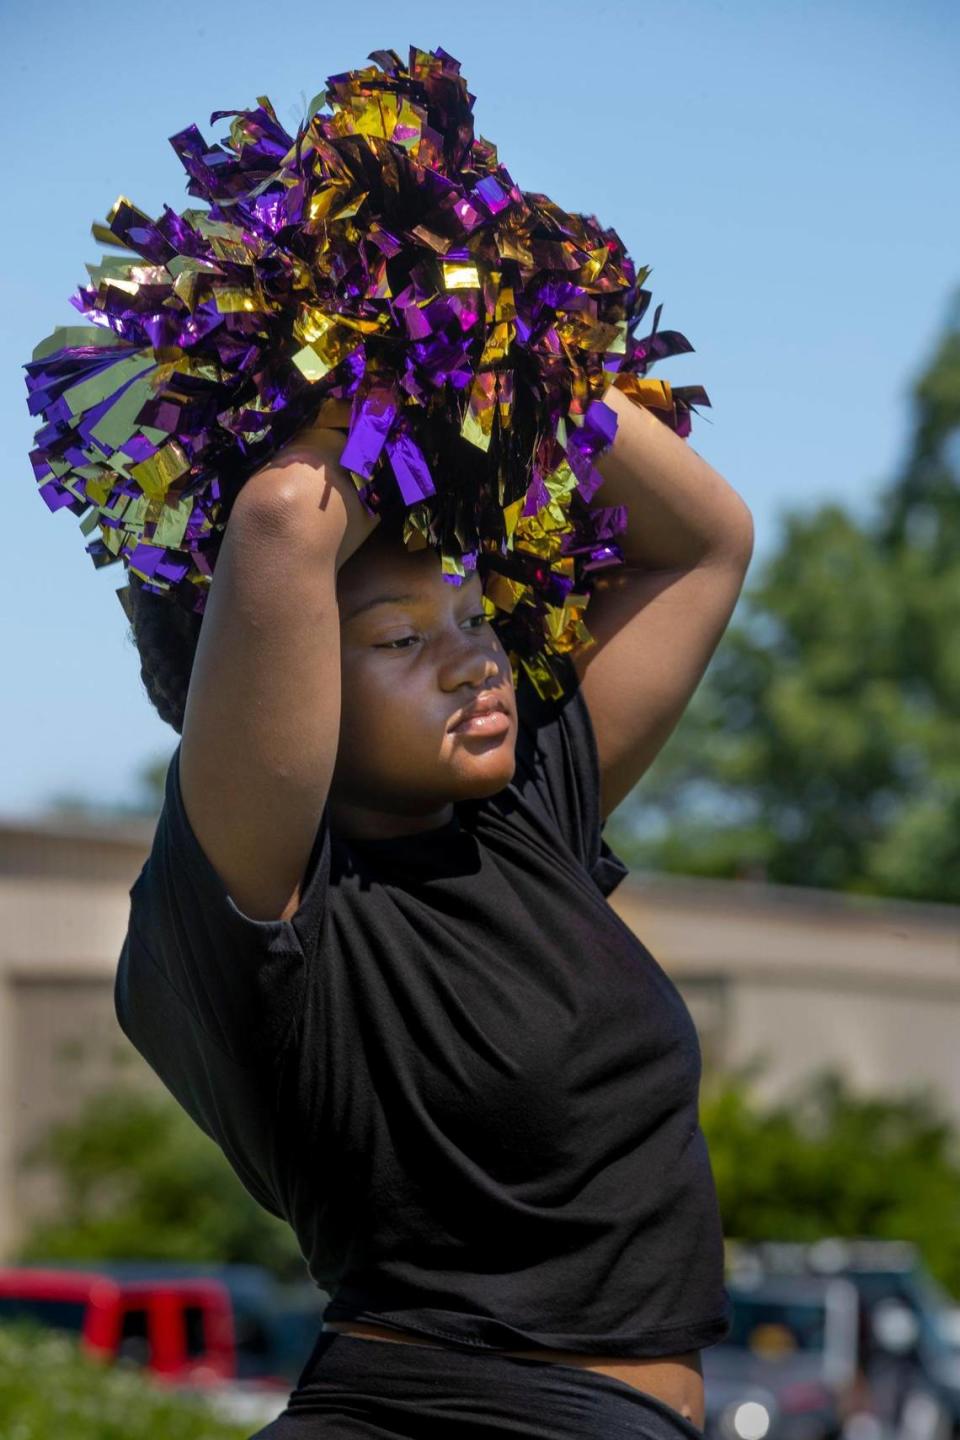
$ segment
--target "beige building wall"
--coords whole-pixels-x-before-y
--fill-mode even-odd
[[[9,1254],[30,1218],[44,1216],[56,1206],[57,1197],[47,1177],[25,1165],[25,1154],[53,1124],[76,1113],[87,1097],[110,1085],[160,1085],[120,1031],[113,1011],[112,980],[128,917],[128,892],[147,854],[153,824],[95,829],[57,825],[0,824],[0,1258]]]
[[[849,1077],[864,1091],[894,1092],[912,1089],[922,1080],[949,1100],[958,1119],[958,1074],[960,1047],[960,1003],[955,995],[947,1002],[917,993],[905,998],[900,988],[838,992],[822,984],[804,986],[744,984],[738,987],[733,1031],[728,1048],[730,1060],[765,1050],[771,1060],[770,1079],[757,1093],[780,1092],[801,1082],[812,1071],[842,1054]]]
[[[931,1085],[960,1124],[960,907],[884,900],[792,887],[660,876],[628,878],[613,897],[623,917],[681,987],[701,1031],[705,1056],[731,1068],[765,1055],[770,1066],[756,1081],[756,1093],[765,1100],[784,1096],[814,1070],[837,1063],[857,1089],[893,1094]],[[710,1000],[710,1015],[696,1005],[699,991]]]
[[[840,1066],[859,1089],[889,1094],[930,1085],[960,1125],[960,908],[880,901],[794,888],[638,874],[625,879],[610,902],[678,985],[698,1026],[706,1069],[741,1065],[760,1054],[769,1066],[755,1083],[761,1098],[777,1099],[825,1064]],[[127,925],[130,888],[147,856],[154,824],[101,827],[0,822],[0,1259],[11,1253],[29,1217],[45,1215],[57,1202],[46,1178],[26,1168],[23,1156],[54,1122],[74,1115],[86,1097],[112,1085],[159,1087],[159,1082],[121,1033],[113,1011],[113,975]]]

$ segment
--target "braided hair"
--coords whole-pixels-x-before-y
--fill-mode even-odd
[[[130,621],[130,637],[138,650],[141,662],[140,675],[150,701],[162,719],[174,729],[178,735],[182,733],[188,688],[202,622],[202,615],[188,609],[172,596],[159,595],[143,587],[131,572],[128,589],[123,593],[123,605]]]

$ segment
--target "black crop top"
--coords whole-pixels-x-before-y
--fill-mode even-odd
[[[601,837],[595,733],[571,663],[562,659],[565,698],[543,702],[522,670],[517,693],[519,725],[515,779],[496,796],[456,804],[452,822],[414,837],[347,842],[330,832],[325,810],[306,871],[301,907],[290,920],[258,921],[241,914],[199,845],[182,806],[175,749],[151,854],[130,891],[130,918],[115,985],[116,1014],[123,1031],[198,1125],[218,1144],[245,1187],[267,1210],[291,1223],[314,1282],[332,1295],[324,1318],[364,1320],[474,1348],[550,1348],[621,1357],[669,1355],[714,1344],[730,1330],[721,1226],[711,1166],[697,1115],[702,1056],[690,1014],[672,981],[605,899],[628,871]]]

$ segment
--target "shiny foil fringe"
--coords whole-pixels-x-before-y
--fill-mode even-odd
[[[635,338],[651,297],[615,230],[517,187],[489,141],[473,134],[472,96],[453,56],[410,47],[407,66],[393,50],[372,51],[369,67],[331,76],[291,138],[265,96],[250,110],[212,112],[209,123],[230,117],[229,135],[210,147],[193,124],[169,139],[189,177],[186,191],[207,206],[149,217],[121,194],[93,238],[123,253],[104,257],[69,301],[91,324],[54,329],[26,363],[29,412],[43,418],[30,457],[44,503],[77,513],[95,567],[121,562],[140,584],[202,613],[229,510],[242,483],[305,424],[329,425],[346,433],[341,458],[369,512],[401,508],[405,545],[439,551],[444,579],[456,585],[479,567],[486,610],[517,673],[522,662],[542,697],[563,693],[548,658],[593,643],[584,620],[595,574],[621,563],[627,508],[589,505],[602,479],[594,464],[615,438],[616,414],[600,398],[612,383],[685,439],[693,406],[711,404],[702,388],[646,378],[655,361],[693,348],[681,333],[656,329]]]

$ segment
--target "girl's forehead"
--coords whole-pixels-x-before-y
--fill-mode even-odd
[[[337,581],[342,612],[350,617],[359,612],[367,613],[377,603],[407,603],[411,600],[446,602],[467,590],[472,594],[483,592],[479,574],[475,571],[463,577],[459,584],[444,578],[440,556],[431,550],[412,553],[404,551],[401,545],[399,555],[369,557],[363,567],[358,566],[347,575],[349,563],[342,568]]]
[[[342,567],[337,580],[343,589],[360,600],[375,589],[387,590],[396,585],[428,586],[435,578],[439,578],[441,569],[439,557],[427,550],[415,553],[407,552],[399,541],[388,543],[382,540],[376,545],[364,544]]]

